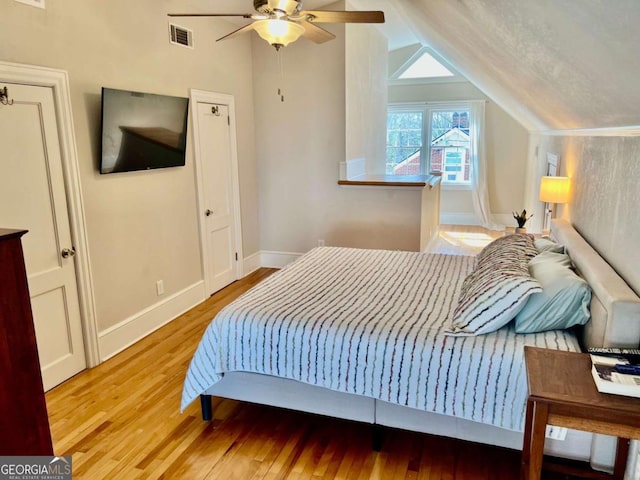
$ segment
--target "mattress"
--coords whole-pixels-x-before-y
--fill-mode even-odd
[[[579,351],[578,341],[571,332],[555,331],[533,334],[516,334],[511,324],[491,334],[473,337],[454,337],[445,335],[464,279],[474,268],[474,257],[320,246],[268,278],[221,310],[208,327],[193,357],[185,379],[181,405],[183,409],[208,388],[221,380],[226,372],[243,371],[282,377],[346,393],[361,395],[407,407],[462,418],[516,431],[522,431],[527,391],[523,357],[524,345]]]

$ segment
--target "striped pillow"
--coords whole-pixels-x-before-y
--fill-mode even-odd
[[[528,260],[536,256],[539,252],[535,245],[533,236],[525,234],[510,234],[496,239],[486,246],[476,257],[476,266],[482,263],[486,260],[490,260],[496,255],[504,255],[510,252],[519,258],[524,254]]]
[[[503,240],[486,252],[481,252],[475,269],[463,282],[461,292],[451,325],[447,331],[448,335],[465,336],[478,335],[494,331],[509,323],[524,306],[529,296],[542,291],[541,285],[529,273],[528,262],[531,257],[532,238],[524,235],[512,235],[504,238],[521,237],[515,239]]]

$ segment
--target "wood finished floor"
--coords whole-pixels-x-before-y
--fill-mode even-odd
[[[198,404],[193,404],[182,414],[178,411],[182,384],[189,361],[206,326],[219,309],[275,270],[261,269],[246,278],[231,285],[196,307],[98,367],[83,372],[47,393],[46,397],[56,455],[72,455],[74,479],[190,479],[411,479],[434,480],[514,480],[518,478],[519,452],[422,434],[388,429],[381,452],[371,450],[371,426],[230,400],[214,399],[214,422],[208,423],[201,420]]]
[[[428,246],[426,251],[430,253],[439,253],[461,255],[476,255],[482,248],[495,239],[504,235],[504,231],[493,231],[477,226],[445,225],[440,225],[438,235]]]

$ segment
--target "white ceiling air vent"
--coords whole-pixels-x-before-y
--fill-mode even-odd
[[[170,43],[172,44],[193,48],[193,32],[183,27],[169,23],[170,31]]]

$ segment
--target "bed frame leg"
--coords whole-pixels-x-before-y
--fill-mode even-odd
[[[372,449],[377,452],[381,451],[384,439],[384,429],[381,425],[373,424],[372,427]]]
[[[200,395],[201,407],[202,419],[205,421],[211,421],[213,418],[212,399],[211,395],[205,395]]]

